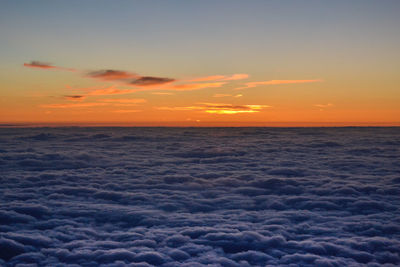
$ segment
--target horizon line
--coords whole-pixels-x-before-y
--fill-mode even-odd
[[[347,127],[400,127],[400,122],[228,122],[219,122],[183,121],[169,122],[0,122],[0,128],[22,128],[59,127],[155,127],[178,128],[192,127],[205,128],[209,127],[228,128],[264,127],[279,128],[279,127],[286,128],[296,128],[330,127],[334,128]]]

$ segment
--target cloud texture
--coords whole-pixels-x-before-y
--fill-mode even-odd
[[[398,162],[400,150],[400,128],[292,128],[86,128],[66,128],[0,129],[0,266],[117,266],[383,266],[398,266],[400,262],[400,166]]]
[[[170,107],[158,107],[157,109],[161,110],[180,111],[195,110],[208,113],[217,114],[229,114],[248,113],[252,113],[259,112],[263,109],[271,107],[267,105],[237,105],[222,103],[197,103],[197,105],[193,106]]]

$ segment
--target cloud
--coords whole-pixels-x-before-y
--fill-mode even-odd
[[[170,82],[165,80],[160,80],[158,85],[156,81],[150,82],[146,85],[141,86],[133,89],[120,89],[115,85],[106,88],[94,89],[93,88],[87,89],[82,89],[83,91],[87,91],[86,96],[108,95],[127,94],[143,91],[161,90],[180,91],[186,91],[197,90],[207,88],[213,88],[222,87],[226,82],[202,83],[192,83],[174,84],[170,84]],[[163,95],[170,94],[174,94],[167,92],[168,93],[158,92],[157,92],[151,94],[155,94]],[[159,79],[164,79],[163,77]]]
[[[115,70],[107,69],[109,70],[102,70],[94,71],[87,73],[87,76],[90,77],[103,80],[109,81],[118,80],[122,80],[127,79],[140,77],[140,76],[134,73],[130,73],[125,71]]]
[[[46,108],[85,108],[89,107],[106,106],[108,105],[113,106],[134,106],[138,104],[144,103],[147,101],[144,99],[129,98],[127,99],[101,99],[97,100],[100,102],[77,103],[61,103],[53,104],[41,105],[41,107]],[[121,113],[135,112],[132,110],[116,110],[112,112]]]
[[[249,74],[216,75],[197,78],[189,80],[178,80],[174,78],[151,76],[144,76],[131,72],[109,69],[101,70],[86,72],[84,76],[108,82],[112,82],[117,83],[110,87],[102,89],[86,90],[88,92],[81,97],[88,96],[103,95],[126,94],[141,91],[152,90],[188,91],[209,88],[214,88],[221,87],[230,81],[245,79],[249,77]],[[31,63],[24,63],[25,66],[34,68],[51,69],[58,69],[63,70],[74,71],[76,70],[54,66],[49,64],[36,61],[32,61]],[[134,89],[117,89],[117,85],[133,86],[137,88]],[[78,97],[66,96],[70,100],[78,100]],[[164,93],[156,92],[152,94],[168,94]]]
[[[139,104],[145,103],[147,101],[144,99],[129,98],[125,99],[99,99],[98,102],[78,103],[63,103],[51,104],[41,105],[41,107],[46,108],[84,108],[102,106],[135,106]],[[133,112],[133,110],[116,110],[112,112],[120,113],[124,113]],[[80,96],[72,96],[72,100],[76,98],[80,99]]]
[[[207,88],[216,88],[221,87],[227,83],[225,82],[216,82],[212,83],[189,83],[185,84],[171,85],[160,89],[171,90],[182,91],[186,91],[197,90]]]
[[[129,84],[137,86],[147,86],[162,85],[168,83],[174,82],[176,80],[172,78],[155,77],[149,76],[145,76],[129,81]]]
[[[204,103],[204,108],[205,112],[209,113],[218,114],[228,114],[249,113],[253,113],[261,111],[262,109],[270,107],[271,106],[265,105],[242,105],[222,104],[208,103]]]
[[[188,80],[191,82],[197,82],[210,81],[221,80],[225,78],[225,76],[223,75],[211,75],[213,76],[209,76],[201,77]]]
[[[32,61],[29,63],[24,63],[23,65],[26,67],[32,68],[49,69],[54,69],[59,68],[50,64],[38,61]]]
[[[250,76],[247,74],[235,74],[231,75],[214,75],[196,78],[189,80],[191,82],[195,82],[212,81],[228,81],[237,80],[246,79]]]
[[[169,83],[176,81],[176,80],[172,78],[168,78],[151,76],[141,76],[137,74],[119,70],[114,70],[108,69],[110,70],[104,70],[94,71],[87,73],[88,77],[99,79],[106,81],[118,81],[125,84],[137,86],[141,87],[161,85]]]
[[[398,157],[399,136],[397,128],[183,128],[101,127],[39,128],[9,128],[1,131],[0,224],[0,266],[372,266],[400,266],[400,202],[400,183]],[[200,103],[195,106],[205,106],[238,109],[224,103]],[[135,116],[129,113],[121,116]]]
[[[86,97],[83,95],[66,95],[63,97],[69,100],[77,101],[81,101],[85,99]]]
[[[271,107],[267,105],[238,105],[219,103],[199,103],[195,106],[173,107],[158,107],[159,110],[171,110],[171,111],[175,110],[180,111],[193,110],[197,110],[202,111],[207,113],[218,114],[229,114],[250,113],[254,113],[259,112],[263,109]]]
[[[114,86],[110,86],[112,87],[97,89],[95,89],[86,93],[87,96],[96,96],[113,95],[117,95],[128,94],[133,93],[138,91],[134,89],[119,89]]]
[[[30,68],[45,69],[53,69],[58,70],[71,71],[75,71],[75,69],[69,68],[67,68],[55,66],[51,64],[43,62],[37,61],[32,61],[28,63],[24,63],[23,66]]]
[[[232,95],[230,94],[215,94],[212,96],[216,98],[225,97],[233,97],[238,98],[244,96],[241,94]]]
[[[316,104],[313,106],[320,108],[327,108],[335,106],[334,105],[330,103],[326,104]]]
[[[318,82],[323,82],[323,80],[319,79],[316,79],[312,80],[273,80],[265,81],[253,82],[245,83],[245,86],[243,87],[236,88],[237,90],[251,88],[263,85],[273,85],[292,84],[313,83]]]
[[[247,74],[236,74],[229,76],[225,77],[224,81],[225,80],[227,81],[236,80],[246,79],[250,76]]]

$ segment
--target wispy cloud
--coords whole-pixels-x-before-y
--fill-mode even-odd
[[[263,109],[271,107],[267,105],[237,105],[221,103],[199,103],[193,106],[175,107],[158,107],[157,109],[161,110],[180,111],[196,110],[208,113],[217,114],[227,114],[225,115],[244,113],[254,113],[259,112]]]
[[[163,90],[168,91],[187,91],[203,89],[208,88],[214,88],[221,87],[227,83],[225,82],[201,83],[190,83],[170,84],[173,82],[167,78],[158,78],[152,77],[152,80],[138,82],[138,87],[131,89],[120,89],[115,85],[105,88],[87,90],[86,95],[105,95],[124,94],[128,94],[141,91]],[[157,94],[162,95],[173,94],[168,92],[167,93],[161,92],[156,92],[151,94]],[[144,85],[145,82],[148,85]],[[135,85],[131,83],[130,85]]]
[[[24,66],[27,67],[32,68],[49,69],[54,69],[58,67],[51,65],[51,64],[38,61],[32,61],[29,63],[24,63]]]
[[[245,83],[245,86],[243,87],[236,88],[237,90],[251,88],[263,85],[273,85],[292,84],[313,83],[318,82],[323,82],[323,80],[319,79],[315,79],[311,80],[271,80],[265,81],[251,82]]]
[[[247,74],[235,74],[231,75],[214,75],[196,78],[189,80],[190,82],[194,82],[211,81],[228,81],[237,80],[246,79],[250,76]]]
[[[215,94],[212,96],[216,98],[227,97],[233,97],[238,98],[244,96],[241,94],[232,95],[230,94]]]
[[[139,86],[137,87],[146,86],[151,86],[160,85],[176,81],[176,79],[172,78],[159,77],[153,76],[142,76],[135,73],[128,72],[119,70],[113,70],[109,69],[107,70],[103,70],[93,71],[86,74],[87,77],[89,77],[106,81],[118,81],[125,84],[130,85]]]
[[[97,89],[87,92],[86,96],[90,96],[113,95],[119,95],[128,94],[138,91],[135,89],[121,89],[114,87],[116,86],[110,86],[112,87]]]
[[[326,104],[317,104],[313,105],[316,107],[323,108],[333,107],[334,105],[330,103]]]
[[[32,61],[28,63],[24,63],[23,66],[30,68],[42,69],[46,70],[50,69],[57,70],[71,71],[75,71],[76,70],[71,68],[67,68],[51,65],[53,64],[37,61]]]
[[[108,81],[121,80],[135,78],[140,77],[140,76],[134,73],[126,72],[127,71],[113,70],[109,69],[107,70],[103,70],[93,71],[86,74],[89,77],[103,80]]]
[[[216,82],[212,83],[197,83],[175,84],[161,84],[155,88],[146,86],[129,89],[121,89],[116,85],[100,88],[93,87],[76,89],[68,88],[74,91],[74,95],[65,95],[64,98],[71,100],[83,100],[84,98],[98,96],[126,95],[141,91],[155,90],[185,91],[196,90],[206,88],[214,88],[223,86],[227,82]],[[123,99],[112,99],[98,100],[100,101],[110,103],[115,103],[115,105],[126,106],[139,103],[142,103],[146,100],[142,99]],[[155,92],[152,94],[165,95],[171,95],[174,93],[168,92]]]
[[[63,103],[51,104],[41,105],[41,107],[46,108],[84,108],[102,106],[120,106],[118,107],[125,106],[134,106],[147,102],[145,99],[140,99],[133,98],[129,99],[100,99],[96,102],[76,103]],[[80,97],[78,96],[68,96],[71,97],[74,101],[74,97]]]
[[[174,82],[176,80],[172,78],[155,77],[149,76],[145,76],[129,81],[129,84],[137,86],[149,86],[162,85],[168,83]]]
[[[204,103],[205,112],[209,113],[220,114],[227,114],[250,113],[254,113],[259,112],[263,109],[271,106],[265,105],[240,105],[224,104]]]
[[[83,95],[65,95],[64,98],[69,100],[76,101],[81,101],[85,99],[86,97]]]
[[[196,90],[200,89],[209,88],[214,88],[221,87],[227,83],[225,82],[216,82],[212,83],[191,83],[183,84],[171,85],[166,87],[160,88],[166,90],[186,91]]]
[[[235,80],[247,79],[250,76],[247,74],[234,74],[230,76],[227,76],[224,80],[228,81]]]
[[[216,88],[224,86],[227,82],[237,80],[245,79],[250,76],[247,74],[216,75],[191,79],[192,80],[179,80],[175,78],[152,76],[145,76],[132,72],[110,69],[104,69],[87,72],[82,72],[84,77],[87,77],[107,82],[112,82],[115,84],[110,87],[97,89],[87,90],[83,93],[81,98],[89,96],[127,94],[142,91],[160,90],[179,91],[188,91],[209,88]],[[31,61],[33,62],[23,64],[24,66],[33,68],[46,69],[73,70],[56,66],[51,64],[37,61]],[[121,89],[116,87],[118,86],[126,86],[135,87],[132,89]],[[64,96],[70,100],[78,100],[80,97],[68,96]],[[169,94],[157,92],[153,94]]]

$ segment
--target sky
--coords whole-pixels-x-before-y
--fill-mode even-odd
[[[297,125],[400,125],[400,50],[400,1],[208,1],[32,1],[14,1],[2,0],[0,6],[0,123],[38,123],[126,125],[208,126]]]

